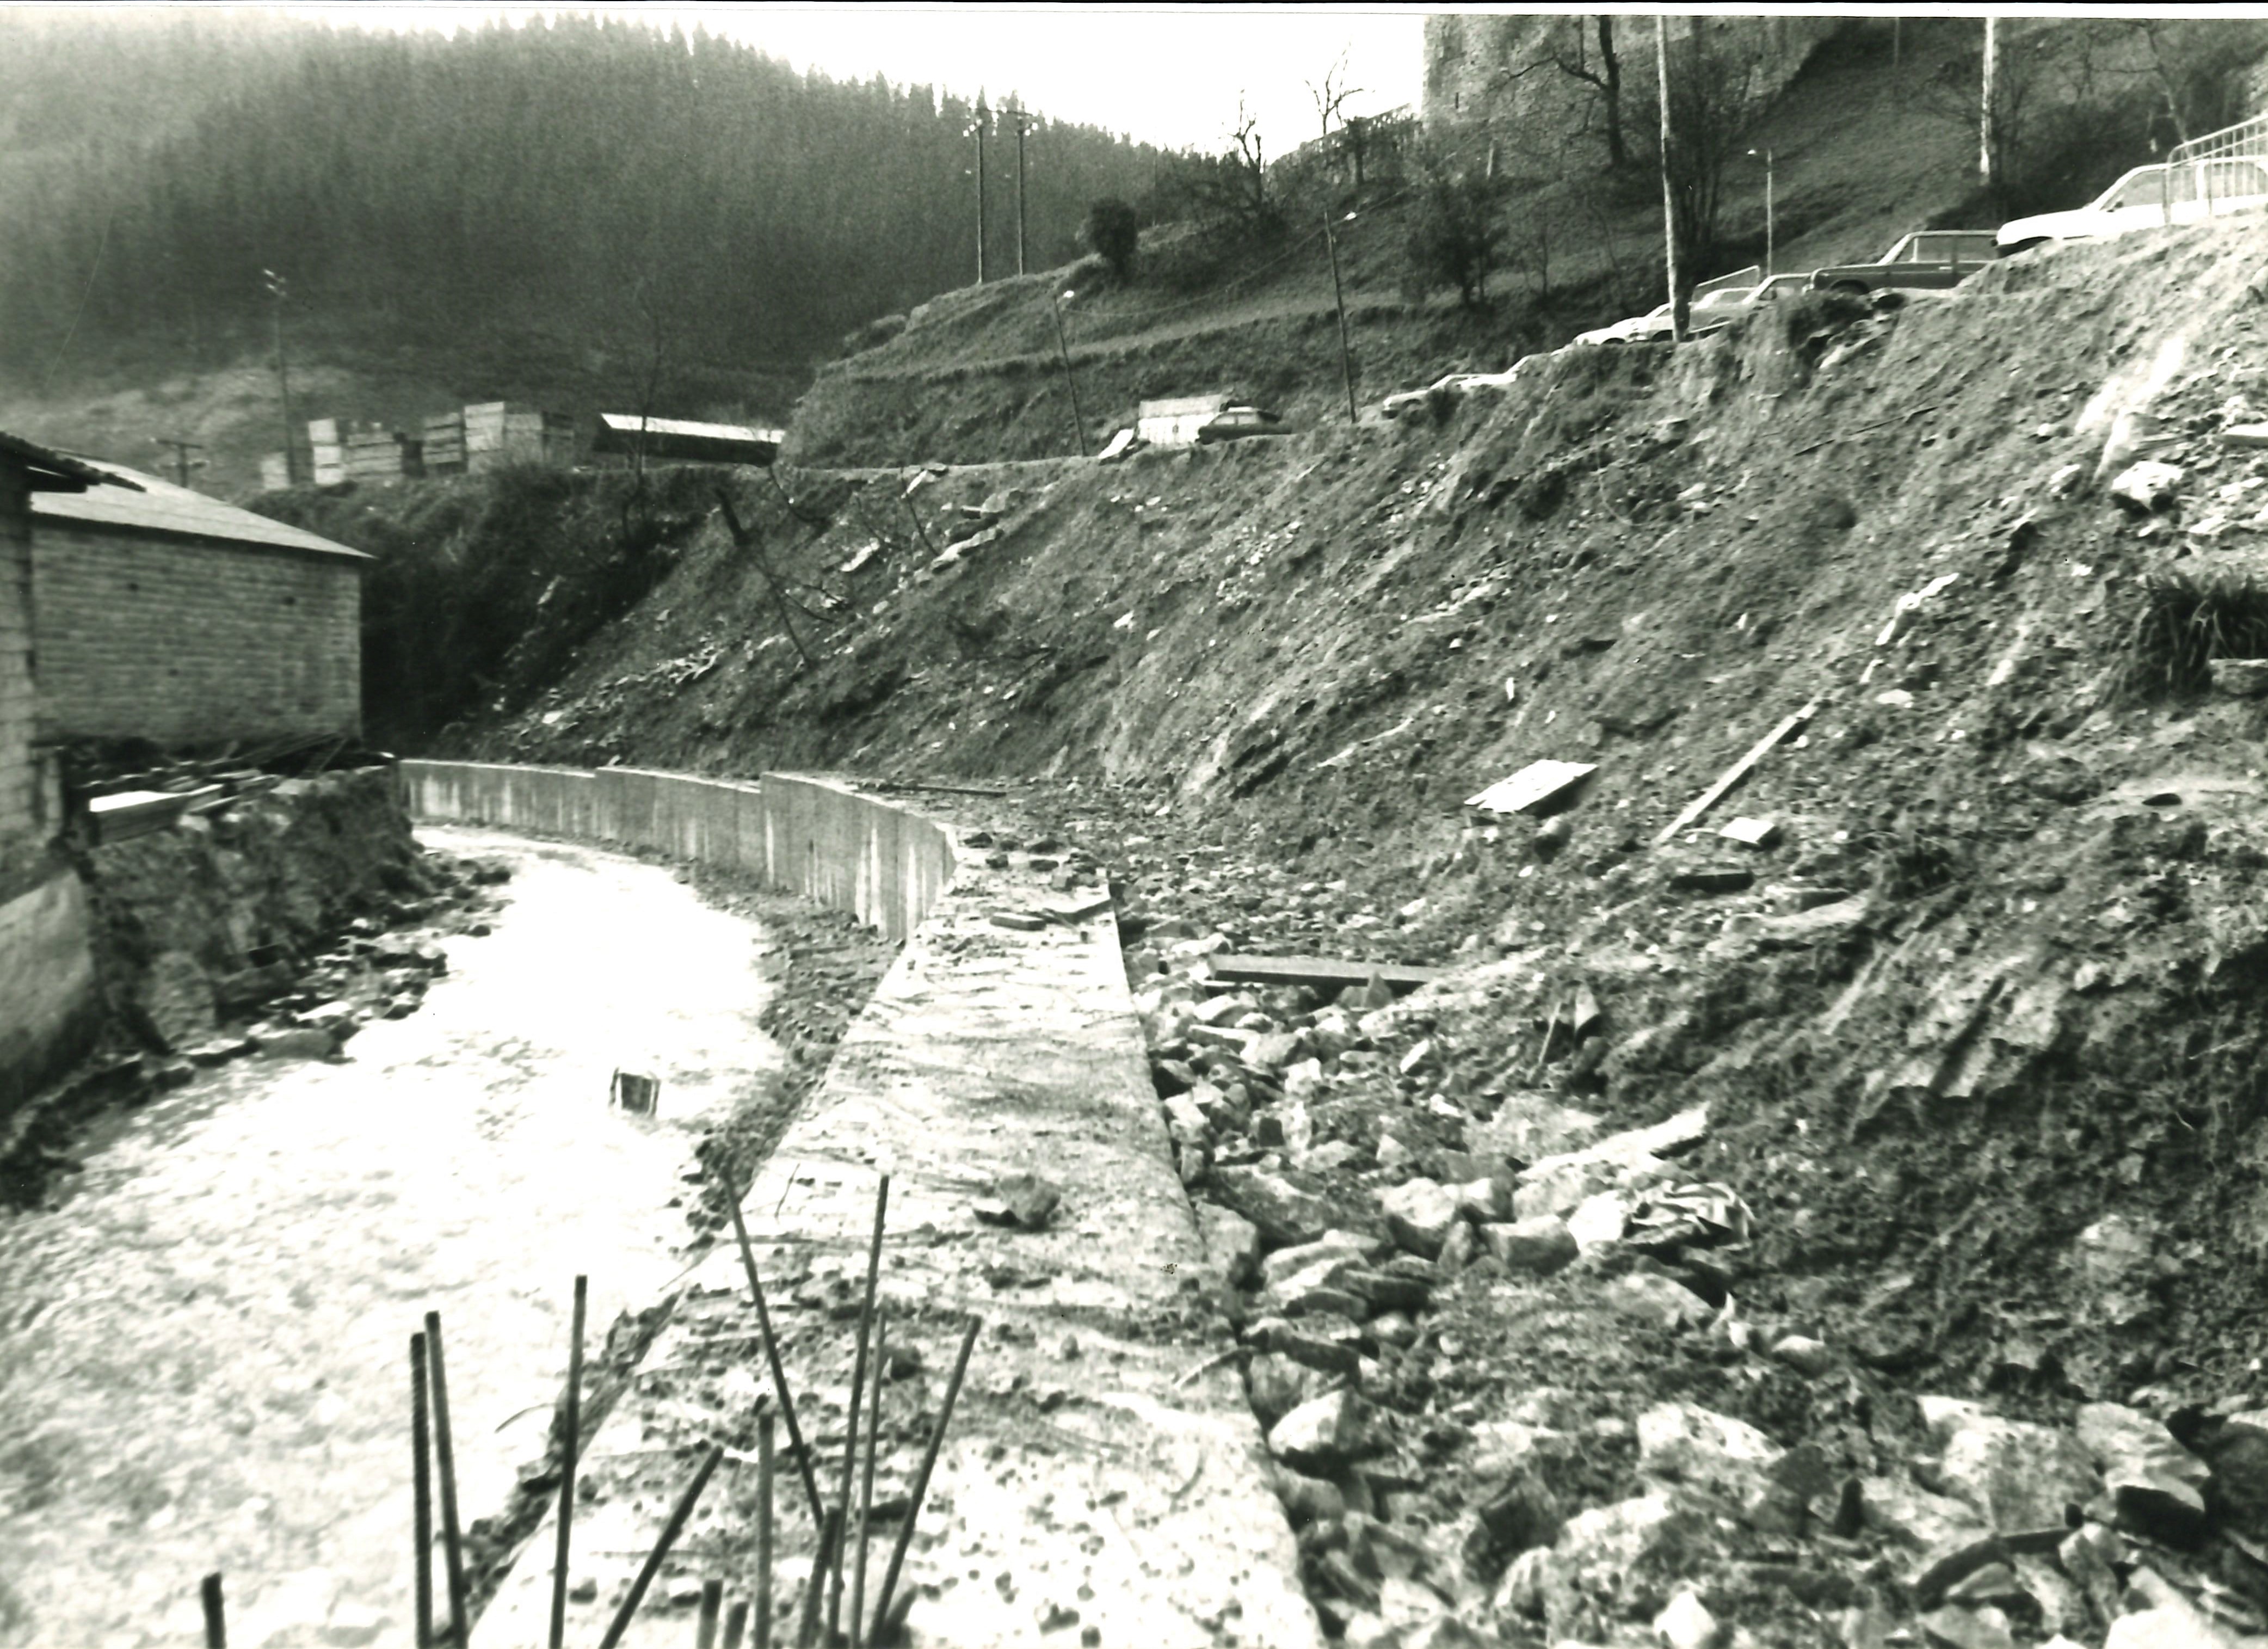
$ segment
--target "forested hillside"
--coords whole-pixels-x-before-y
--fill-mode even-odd
[[[234,358],[268,330],[264,267],[286,276],[294,327],[328,342],[552,351],[590,369],[600,357],[643,378],[680,364],[798,368],[856,324],[968,279],[974,265],[970,109],[925,87],[839,84],[718,38],[582,18],[408,38],[277,26],[145,25],[0,11],[0,125],[20,158],[0,167],[0,372],[51,376],[69,335],[65,378],[109,361],[186,366]],[[1079,216],[1098,194],[1141,192],[1157,156],[1104,132],[1037,119],[1027,140],[1030,254],[1043,264],[1070,256]],[[1012,163],[996,147],[991,252],[1013,268]]]

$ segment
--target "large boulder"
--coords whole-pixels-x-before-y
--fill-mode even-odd
[[[1988,1414],[1976,1403],[1951,1397],[1925,1396],[1919,1400],[1925,1420],[1942,1452],[1940,1475],[1946,1490],[1983,1513],[1994,1532],[2006,1535],[2047,1532],[2060,1540],[2073,1508],[2084,1507],[2097,1494],[2100,1483],[2087,1452],[2074,1437],[2056,1428],[2005,1419]]]
[[[2204,1491],[2212,1473],[2205,1462],[2182,1447],[2163,1426],[2124,1404],[2095,1402],[2080,1405],[2076,1418],[2077,1437],[2101,1470],[2120,1527],[2158,1538],[2188,1541],[2202,1531],[2205,1516]]]

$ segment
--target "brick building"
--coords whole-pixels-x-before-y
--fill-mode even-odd
[[[360,731],[360,582],[369,557],[336,542],[114,464],[88,460],[84,467],[125,485],[31,497],[33,627],[38,665],[36,741],[131,738],[173,748],[259,743]]]
[[[60,493],[80,493],[114,480],[86,465],[0,431],[0,858],[11,843],[47,833],[40,773],[33,755],[37,718],[33,669],[33,585],[32,532],[35,497]],[[131,489],[133,482],[120,480],[118,486]]]

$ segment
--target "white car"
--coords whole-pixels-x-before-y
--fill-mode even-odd
[[[1381,415],[1391,421],[1428,400],[1438,390],[1462,394],[1475,389],[1505,388],[1516,381],[1529,356],[1503,372],[1495,373],[1454,372],[1445,375],[1425,388],[1398,392],[1385,398],[1381,404]]]
[[[2043,244],[2111,237],[2146,228],[2198,222],[2210,217],[2268,207],[2268,161],[2249,156],[2142,166],[2129,172],[2095,202],[2076,210],[2036,215],[2003,224],[1996,232],[1996,250],[2004,256]]]
[[[1583,345],[1639,343],[1671,341],[1674,333],[1670,304],[1663,303],[1644,315],[1577,335],[1572,342]],[[1688,337],[1703,335],[1728,325],[1734,312],[1738,310],[1753,288],[1728,287],[1696,294],[1690,302]]]

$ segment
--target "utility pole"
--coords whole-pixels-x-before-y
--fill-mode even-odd
[[[1084,454],[1087,448],[1082,409],[1079,403],[1075,378],[1068,352],[1066,336],[1058,300],[1051,290],[1049,296],[1050,310],[1057,336],[1060,357],[1071,401],[1075,430],[1074,454]],[[1075,291],[1067,291],[1061,295],[1063,300],[1067,301],[1076,297]]]
[[[1666,264],[1674,341],[1683,342],[1687,335],[1689,308],[1680,282],[1679,253],[1671,164],[1672,126],[1666,16],[1656,14],[1656,47],[1660,128],[1660,148],[1665,217]]]
[[[990,113],[981,92],[970,129],[976,139],[976,164],[977,191],[976,280],[980,285],[986,282],[986,245],[987,210],[985,162],[985,140]]]
[[[266,289],[274,301],[274,330],[280,393],[282,422],[285,440],[284,453],[288,482],[297,484],[298,477],[291,413],[287,357],[284,340],[284,311],[288,291],[285,279],[270,269],[261,269]]]
[[[1998,67],[1998,19],[1988,15],[1984,20],[1984,40],[1979,138],[1980,180],[1988,192],[1994,185],[1994,154],[1996,88]]]
[[[1774,273],[1775,225],[1774,175],[1772,150],[1768,145],[1761,150],[1752,149],[1747,151],[1750,156],[1760,156],[1764,163],[1766,176],[1767,247],[1764,272],[1768,278]]]
[[[1017,272],[1020,276],[1027,273],[1027,243],[1026,226],[1026,197],[1025,140],[1029,126],[1029,114],[1020,106],[1012,110],[1017,140],[1016,194],[1018,247]]]
[[[154,438],[153,444],[173,448],[178,484],[184,488],[189,485],[189,472],[193,466],[188,456],[189,452],[205,450],[203,444],[170,438]],[[203,460],[198,460],[194,467],[202,468]]]
[[[1329,255],[1342,353],[1343,378],[1351,426],[1359,423],[1352,378],[1348,323],[1330,213],[1327,209],[1323,216],[1324,231]],[[1352,221],[1355,213],[1347,213],[1344,221]]]

